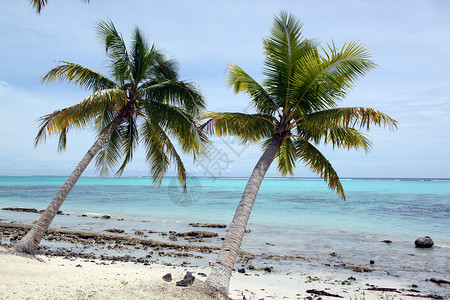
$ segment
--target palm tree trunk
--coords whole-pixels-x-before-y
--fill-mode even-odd
[[[123,119],[122,114],[119,114],[105,131],[99,137],[93,145],[85,155],[65,182],[47,208],[33,227],[13,248],[18,252],[25,253],[34,255],[42,239],[67,196],[91,161],[104,144],[121,121]]]
[[[253,205],[257,195],[258,191],[263,179],[282,143],[283,139],[282,135],[275,135],[272,141],[257,163],[250,177],[236,211],[229,229],[215,263],[210,274],[204,283],[218,290],[224,294],[228,295],[229,286],[231,275],[243,238]]]

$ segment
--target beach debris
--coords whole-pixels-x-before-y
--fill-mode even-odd
[[[171,282],[172,281],[172,277],[171,273],[169,273],[165,274],[162,278],[163,280],[167,282]]]
[[[345,297],[335,294],[329,293],[325,291],[321,290],[312,289],[305,291],[308,293],[318,295],[332,297],[343,298]]]
[[[335,252],[331,252],[330,255],[335,257],[336,255],[337,257],[337,253]]]
[[[185,276],[184,277],[181,281],[176,282],[176,286],[188,286],[193,284],[195,280],[195,276],[193,276],[191,272],[187,271]]]
[[[211,266],[211,267],[215,265],[215,262],[213,261],[209,261],[209,266]]]
[[[389,244],[393,242],[390,240],[384,240],[381,242]]]
[[[375,287],[371,287],[366,289],[367,290],[376,291],[387,292],[391,292],[402,293],[400,292],[395,288],[391,288]]]
[[[206,274],[202,272],[198,272],[197,274],[203,277],[207,277],[207,274]]]
[[[140,230],[136,230],[134,234],[139,236],[143,236],[144,234],[144,232]]]
[[[432,278],[428,279],[425,280],[428,281],[435,283],[439,285],[443,284],[448,285],[450,284],[450,281],[442,279]]]
[[[443,297],[435,294],[428,294],[424,295],[418,294],[402,294],[405,296],[418,298],[422,298],[439,299],[444,299]]]
[[[189,226],[194,227],[199,227],[216,228],[225,228],[228,226],[224,224],[207,223],[189,223]]]
[[[309,283],[315,281],[319,281],[320,279],[319,277],[315,276],[316,277],[307,276],[305,282],[305,283]]]
[[[179,233],[174,233],[176,232],[172,233],[177,235],[175,236],[184,237],[189,237],[204,238],[217,237],[218,235],[218,234],[214,232],[202,231],[189,231],[191,232]]]
[[[74,267],[83,267],[79,264],[78,264]]]
[[[245,273],[245,268],[240,268],[242,269],[238,269],[238,273]]]
[[[84,214],[82,214],[81,217],[88,217],[88,215]]]
[[[270,243],[266,242],[265,244],[271,246],[275,246],[275,244]]]
[[[124,233],[124,230],[123,229],[119,229],[114,228],[110,229],[106,229],[105,231],[113,233]]]
[[[100,218],[103,219],[111,219],[111,216],[107,215],[104,215]]]
[[[416,239],[414,243],[415,243],[416,248],[431,248],[434,244],[433,240],[428,236],[426,236]]]
[[[255,270],[255,267],[252,265],[248,265],[248,269],[251,270]]]
[[[266,267],[263,269],[265,272],[269,272],[269,273],[273,271],[273,267]]]

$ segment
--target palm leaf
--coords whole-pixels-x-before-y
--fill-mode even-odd
[[[323,109],[335,107],[338,101],[343,99],[356,82],[357,79],[376,66],[370,59],[370,54],[366,48],[354,42],[352,42],[343,46],[342,50],[337,50],[334,45],[329,45],[328,53],[324,49],[325,56],[321,56],[318,51],[311,51],[300,59],[299,64],[299,71],[295,74],[292,87],[295,92],[294,96],[295,102],[291,104],[292,109],[299,109],[308,113]]]
[[[30,2],[38,14],[40,14],[42,9],[47,5],[48,0],[30,0]],[[91,1],[89,0],[83,0],[81,1],[89,3]]]
[[[263,41],[265,52],[265,56],[264,69],[263,73],[266,77],[264,84],[267,88],[273,97],[280,101],[280,106],[286,106],[292,97],[292,79],[299,69],[299,60],[307,53],[315,48],[315,42],[309,39],[305,39],[301,34],[303,24],[300,20],[290,15],[285,12],[281,12],[280,17],[275,17],[270,36]]]
[[[121,132],[124,131],[124,126],[123,121],[112,133],[106,142],[97,154],[95,163],[96,169],[100,172],[100,176],[107,176],[110,172],[117,164],[121,158],[123,154],[123,150],[121,136],[122,136]]]
[[[206,107],[206,103],[205,100],[195,85],[189,82],[173,80],[169,81],[159,82],[152,80],[143,84],[142,92],[142,98],[146,99],[174,105],[185,111],[195,117],[199,116]]]
[[[124,160],[122,164],[118,170],[116,174],[120,176],[123,172],[128,163],[132,160],[134,151],[138,145],[139,141],[139,135],[138,128],[136,123],[135,118],[131,117],[125,120],[126,124],[125,128],[121,132],[122,150],[124,152],[125,156]]]
[[[214,126],[216,135],[220,136],[231,135],[235,136],[240,143],[256,142],[272,136],[274,131],[275,125],[273,122],[274,118],[268,115],[258,114],[230,113],[225,113],[207,112],[200,118],[205,119],[209,118],[214,120]]]
[[[80,103],[54,112],[39,118],[40,128],[35,140],[35,145],[46,140],[46,136],[61,133],[64,135],[71,129],[81,129],[85,127],[89,124],[93,124],[98,117],[99,117],[106,107],[111,111],[119,111],[126,103],[126,96],[122,90],[116,89],[108,89],[99,91],[82,100]],[[63,150],[65,146],[64,138],[60,138],[59,150]]]
[[[377,110],[371,108],[355,107],[348,107],[346,108],[337,108],[321,111],[307,115],[302,120],[301,126],[309,130],[313,130],[315,128],[325,129],[334,127],[357,128],[369,130],[371,125],[388,128],[388,129],[392,130],[397,128],[397,121],[385,114]]]
[[[228,77],[227,79],[229,87],[233,87],[235,93],[244,92],[250,96],[253,104],[259,112],[266,114],[271,114],[275,112],[279,106],[275,99],[272,99],[270,95],[265,91],[263,87],[259,84],[250,76],[239,67],[236,65],[230,65],[227,73]]]
[[[145,112],[145,116],[149,117],[155,124],[164,129],[167,133],[175,138],[180,145],[183,152],[192,154],[195,158],[202,153],[202,152],[207,146],[207,140],[204,135],[199,129],[198,122],[189,114],[177,107],[156,101],[146,101],[144,104]]]
[[[320,151],[308,142],[300,139],[294,140],[295,147],[297,150],[297,157],[312,171],[320,176],[324,180],[328,183],[329,188],[336,191],[338,195],[345,199],[345,194],[338,175],[334,169],[331,164]]]
[[[132,65],[124,40],[120,33],[118,33],[113,23],[109,20],[110,21],[101,21],[97,23],[97,32],[100,38],[104,43],[105,48],[107,56],[111,59],[111,66],[113,73],[114,77],[119,81],[120,85],[124,85],[127,79],[132,82],[134,82],[132,74]]]
[[[105,76],[97,72],[90,69],[77,64],[64,61],[60,61],[62,64],[54,68],[45,75],[41,80],[42,83],[47,82],[54,81],[58,80],[76,84],[86,89],[95,91],[99,91],[105,89],[117,88],[116,83]]]
[[[186,189],[186,173],[184,165],[173,144],[163,128],[151,119],[147,118],[142,127],[142,138],[146,151],[146,159],[149,165],[152,178],[155,184],[160,184],[163,177],[169,167],[171,161],[175,161],[179,179]]]

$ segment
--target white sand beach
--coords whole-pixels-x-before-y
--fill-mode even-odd
[[[127,262],[114,263],[101,261],[78,259],[71,260],[55,257],[37,256],[38,259],[14,255],[11,250],[2,247],[0,257],[0,299],[177,299],[215,299],[202,292],[202,282],[204,278],[197,273],[206,273],[210,270],[192,267],[174,267],[157,264],[145,265]],[[246,274],[235,273],[232,278],[229,296],[234,299],[340,299],[335,297],[319,296],[305,292],[313,289],[323,291],[340,296],[346,299],[419,299],[418,297],[408,296],[394,292],[367,291],[364,282],[342,285],[339,280],[324,280],[319,278],[326,278],[328,274],[317,274],[317,278],[309,280],[303,276],[294,276],[283,274],[262,274],[258,276]],[[189,287],[177,287],[175,282],[182,279],[186,271],[191,271],[196,279],[193,285]],[[170,272],[174,279],[170,282],[165,282],[161,277]],[[395,287],[395,282],[385,281],[383,286]]]

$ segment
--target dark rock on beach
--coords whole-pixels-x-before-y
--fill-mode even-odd
[[[450,281],[444,280],[445,279],[430,278],[431,279],[427,279],[427,281],[433,282],[439,285],[443,284],[447,285],[450,285]]]
[[[237,272],[241,273],[245,273],[245,268],[242,268],[237,270],[239,271]]]
[[[188,286],[193,284],[195,280],[195,276],[193,276],[191,272],[187,271],[186,274],[182,280],[177,282],[176,283],[177,286]]]
[[[106,229],[105,231],[113,233],[124,233],[124,230],[123,229],[119,229],[114,228],[110,229]]]
[[[424,236],[426,237],[422,237],[415,240],[415,244],[416,248],[431,248],[434,244],[433,240],[428,236]]]
[[[345,297],[336,294],[332,294],[325,291],[320,290],[310,289],[305,292],[317,295],[331,297],[343,298]]]
[[[384,240],[381,242],[388,244],[392,243],[392,241],[390,240]]]
[[[206,223],[189,223],[189,226],[194,227],[198,227],[215,228],[226,228],[227,225],[223,224]]]
[[[103,219],[111,219],[111,216],[107,215],[104,215],[100,218]]]
[[[217,237],[218,235],[217,233],[204,231],[189,231],[191,232],[181,233],[176,233],[176,236],[183,237],[189,237],[204,238]]]
[[[162,277],[163,280],[167,282],[171,282],[172,281],[172,277],[171,273],[168,273]]]

